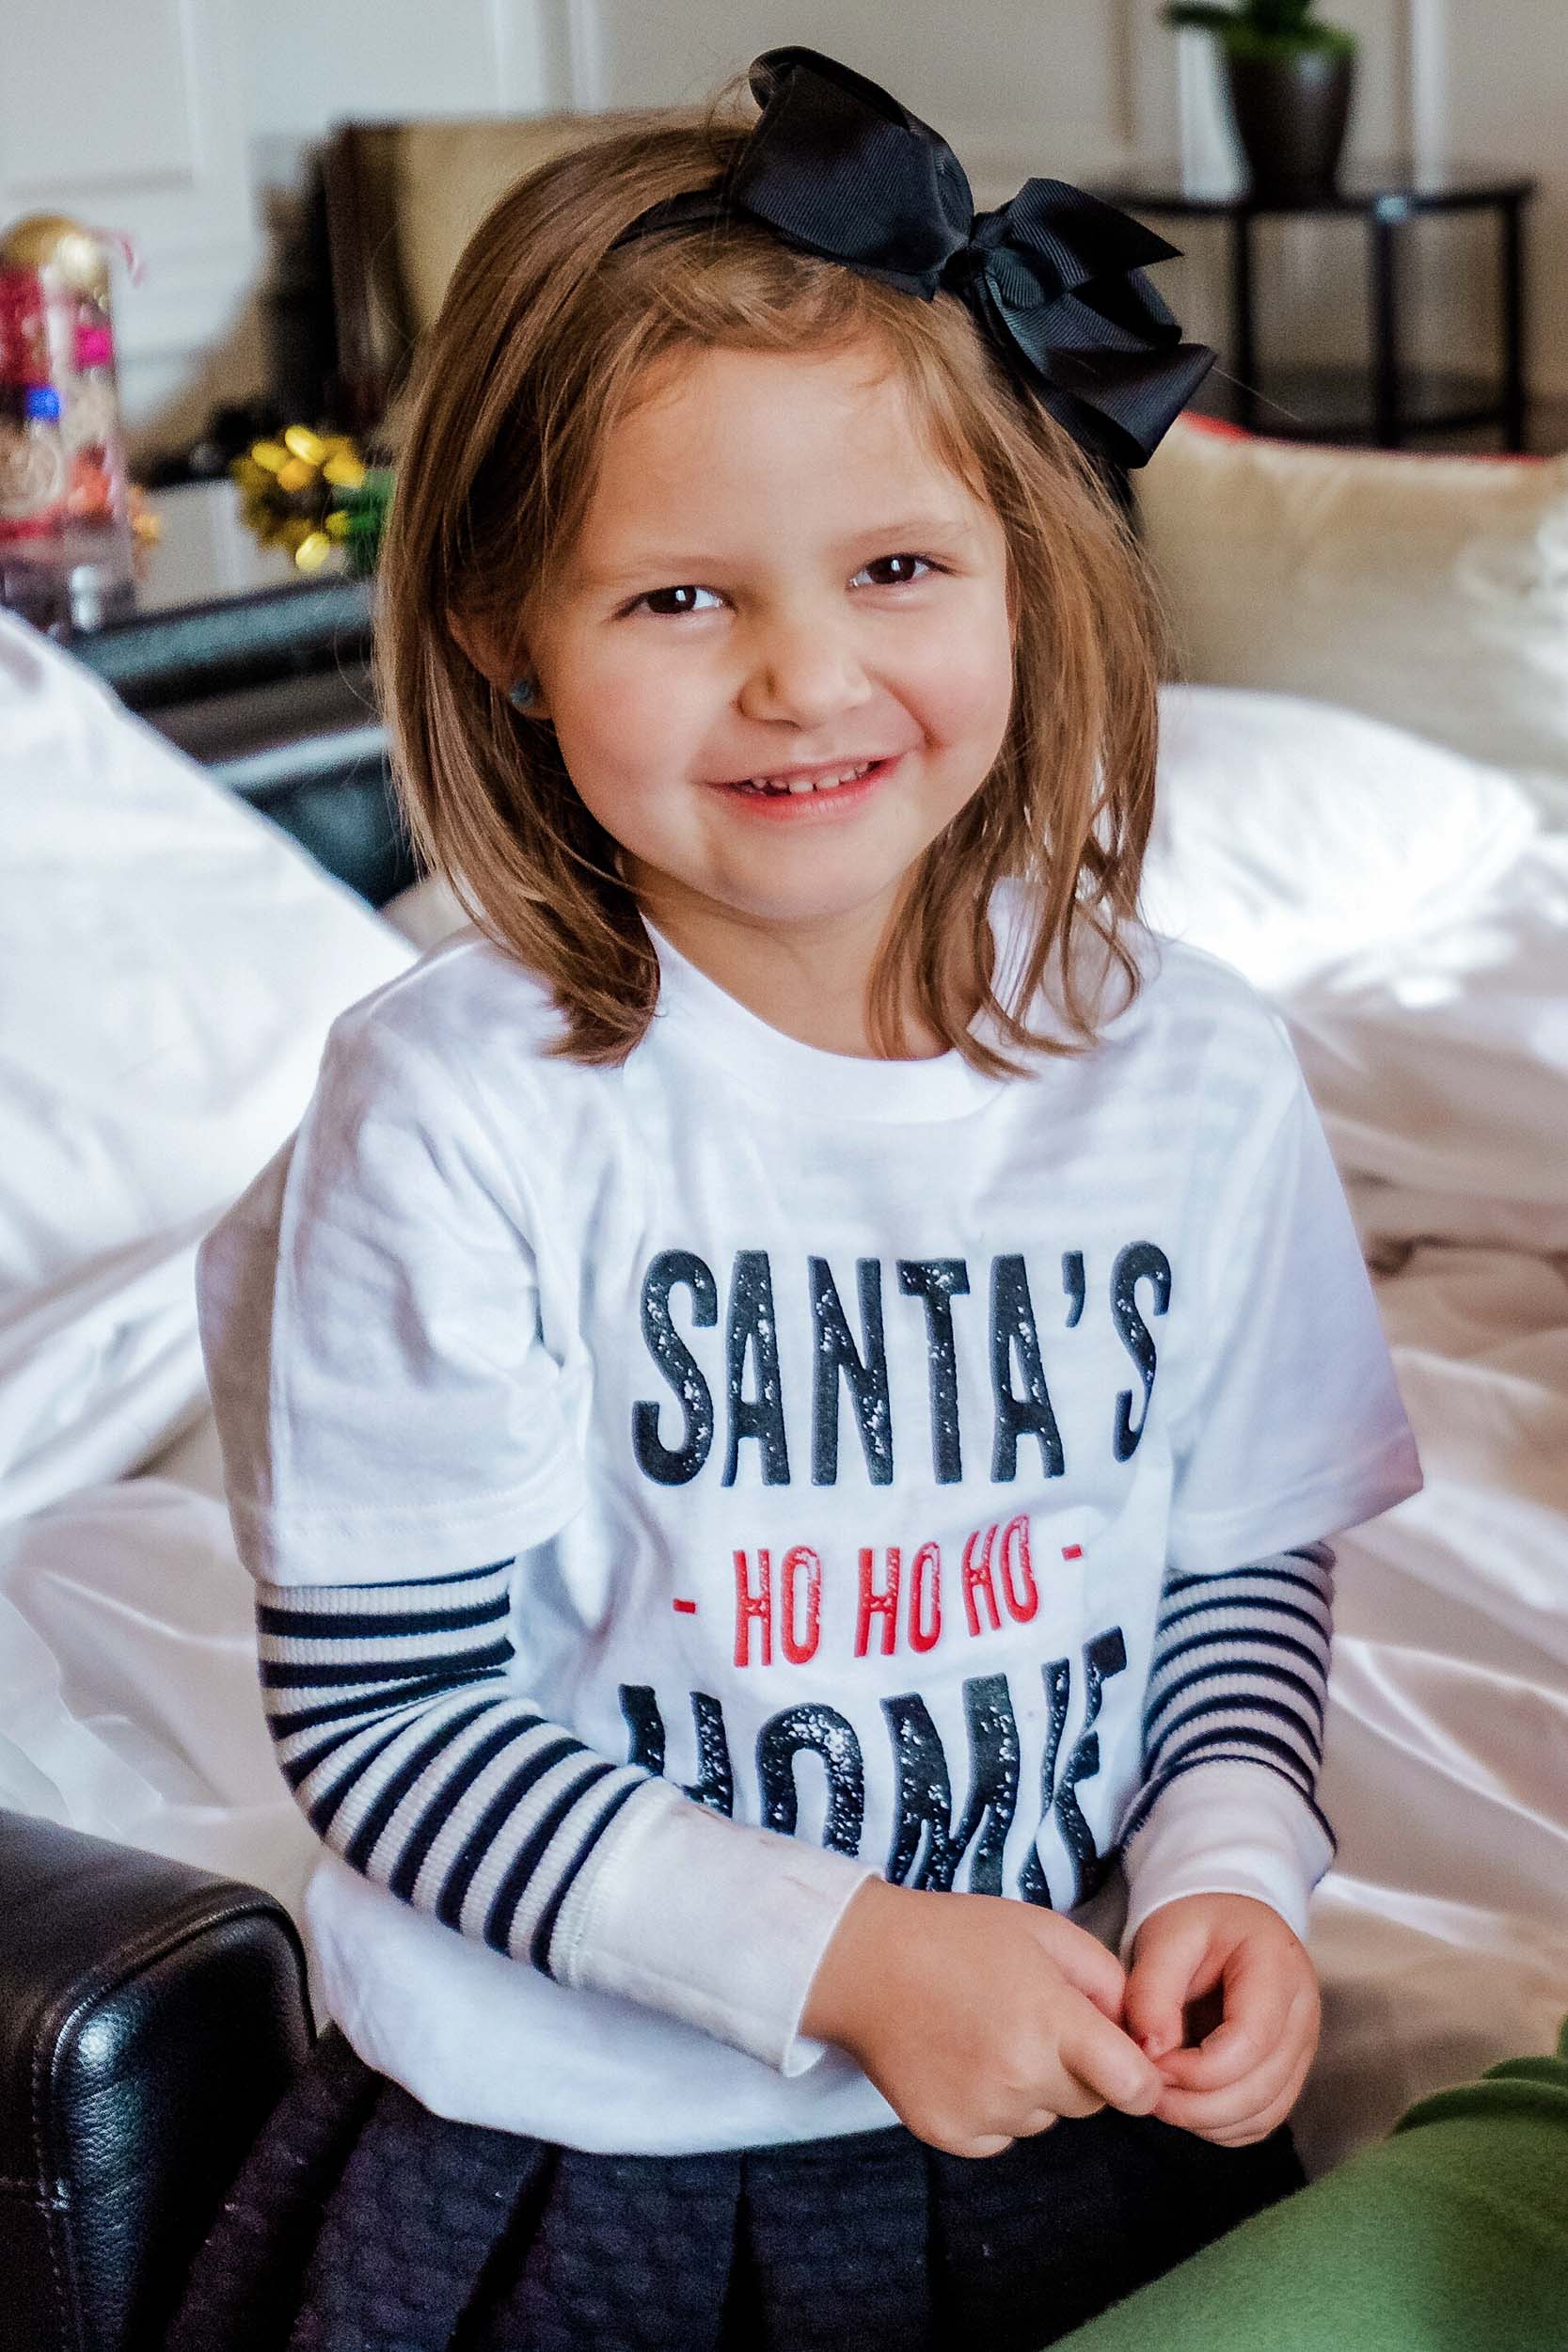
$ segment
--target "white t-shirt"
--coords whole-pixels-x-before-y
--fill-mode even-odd
[[[623,1068],[586,1068],[546,1053],[560,1025],[539,983],[487,944],[459,940],[341,1018],[303,1126],[208,1242],[201,1267],[202,1322],[241,1554],[257,1578],[280,1585],[395,1582],[515,1556],[511,1629],[519,1688],[605,1756],[646,1762],[737,1821],[794,1832],[799,1857],[966,1887],[1075,1905],[1097,1885],[1140,1776],[1144,1686],[1164,1572],[1216,1572],[1363,1521],[1416,1490],[1420,1475],[1345,1202],[1281,1019],[1235,972],[1193,949],[1133,932],[1145,985],[1090,1052],[992,1082],[956,1057],[899,1063],[829,1056],[766,1025],[661,942],[660,1009]],[[312,1883],[309,1918],[330,2009],[359,2053],[440,2113],[585,2147],[673,2152],[812,2137],[887,2123],[892,2110],[843,2052],[720,2039],[638,1999],[554,1980],[420,1914],[328,1854]],[[747,1910],[707,1958],[716,1979],[767,1976],[769,1923]],[[665,1963],[669,1923],[646,1886],[650,1985]]]

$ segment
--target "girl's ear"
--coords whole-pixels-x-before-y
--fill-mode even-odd
[[[527,648],[517,642],[503,644],[488,627],[465,617],[449,616],[448,626],[462,653],[488,681],[509,695],[520,679],[531,679],[533,691],[527,700],[528,716],[540,719],[547,716],[535,675],[530,664]]]

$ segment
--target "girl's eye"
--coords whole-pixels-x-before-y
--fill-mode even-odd
[[[866,580],[874,586],[909,584],[937,568],[928,559],[913,553],[902,552],[877,559],[856,576],[856,584]]]
[[[677,616],[713,608],[720,600],[711,590],[689,583],[654,591],[638,599],[631,610],[645,611],[658,616]],[[708,606],[701,605],[697,600],[705,597],[710,600]]]

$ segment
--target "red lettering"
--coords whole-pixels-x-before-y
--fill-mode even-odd
[[[1027,1623],[1037,1613],[1038,1592],[1032,1566],[1028,1516],[1022,1515],[1009,1521],[1002,1535],[1001,1561],[1004,1592],[1009,1610],[1016,1623]]]
[[[985,1531],[983,1549],[977,1561],[975,1555],[979,1531],[974,1531],[966,1538],[962,1565],[965,1607],[970,1633],[976,1636],[981,1630],[976,1595],[983,1592],[992,1631],[1000,1629],[1001,1614],[992,1577],[992,1562],[997,1528],[994,1523]]]
[[[859,1552],[860,1590],[855,1656],[863,1659],[869,1651],[872,1614],[881,1615],[881,1650],[885,1657],[895,1653],[901,1565],[900,1549],[891,1546],[887,1550],[887,1581],[885,1587],[878,1590],[873,1578],[874,1551],[867,1546]]]
[[[785,1658],[793,1664],[806,1663],[815,1656],[819,1643],[821,1573],[819,1557],[811,1547],[796,1545],[785,1554],[782,1565],[781,1634]],[[805,1630],[803,1637],[797,1637],[797,1576],[804,1570],[806,1585]]]
[[[911,1563],[909,1613],[909,1639],[914,1650],[923,1654],[931,1651],[940,1638],[942,1627],[940,1548],[935,1542],[927,1542],[919,1548]],[[929,1617],[926,1613],[926,1588],[927,1574],[929,1578]]]
[[[751,1626],[753,1619],[760,1626],[759,1644],[760,1662],[766,1665],[772,1663],[771,1569],[770,1552],[766,1549],[758,1548],[759,1585],[754,1593],[751,1587],[748,1556],[741,1549],[734,1552],[736,1591],[735,1665],[743,1667],[751,1662]]]

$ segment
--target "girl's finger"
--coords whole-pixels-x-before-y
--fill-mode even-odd
[[[1221,2132],[1236,2129],[1284,2095],[1282,2087],[1251,2076],[1241,2084],[1212,2093],[1167,2091],[1155,2110],[1157,2120],[1212,2139]]]
[[[1020,2120],[1015,2129],[1014,2137],[1021,2138],[1036,2137],[1053,2126],[1060,2119],[1059,2112],[1041,2106]],[[1097,2102],[1095,2111],[1104,2103]]]
[[[1115,2025],[1120,2022],[1127,1979],[1119,1963],[1103,1945],[1069,1921],[1049,1915],[1037,1915],[1032,1921],[1043,1948],[1068,1981]]]
[[[1148,2057],[1158,2059],[1180,2048],[1184,2039],[1184,2010],[1189,2000],[1210,1988],[1214,1970],[1205,1967],[1209,1939],[1206,1928],[1196,1918],[1181,1921],[1162,1931],[1155,1913],[1140,1931],[1134,1960],[1126,1980],[1124,2010],[1128,2030]]]
[[[1267,2137],[1285,2122],[1290,2112],[1290,2103],[1280,2103],[1259,2117],[1227,2131],[1220,2131],[1206,2136],[1212,2144],[1233,2150],[1254,2145]]]
[[[1053,2113],[1070,2120],[1081,2120],[1101,2111],[1109,2103],[1101,2092],[1069,2074],[1062,2074],[1050,2093],[1054,2103]]]
[[[1223,1973],[1224,2014],[1221,2022],[1196,2050],[1175,2049],[1161,2064],[1166,2082],[1183,2090],[1209,2091],[1241,2082],[1262,2060],[1299,2032],[1315,2006],[1315,1989],[1302,1983],[1301,1963],[1275,1948],[1243,1942],[1227,1957]]]
[[[1152,2113],[1164,2087],[1159,2071],[1124,2031],[1105,2019],[1089,2002],[1076,2003],[1057,2042],[1060,2064],[1076,2082],[1069,2089],[1095,2094],[1095,2105],[1109,2105],[1130,2115]],[[1060,2111],[1073,2113],[1074,2107],[1064,2097]]]
[[[1277,2108],[1279,2121],[1293,2106],[1308,2073],[1314,2043],[1304,2048],[1292,2041],[1236,2084],[1210,2092],[1166,2091],[1155,2112],[1160,2120],[1216,2139],[1223,2133],[1242,2132],[1259,2116]]]
[[[1207,2135],[1214,2144],[1231,2147],[1252,2144],[1265,2137],[1287,2120],[1296,2104],[1309,2069],[1304,2063],[1280,2095],[1252,2115],[1232,2125],[1221,2127]]]

